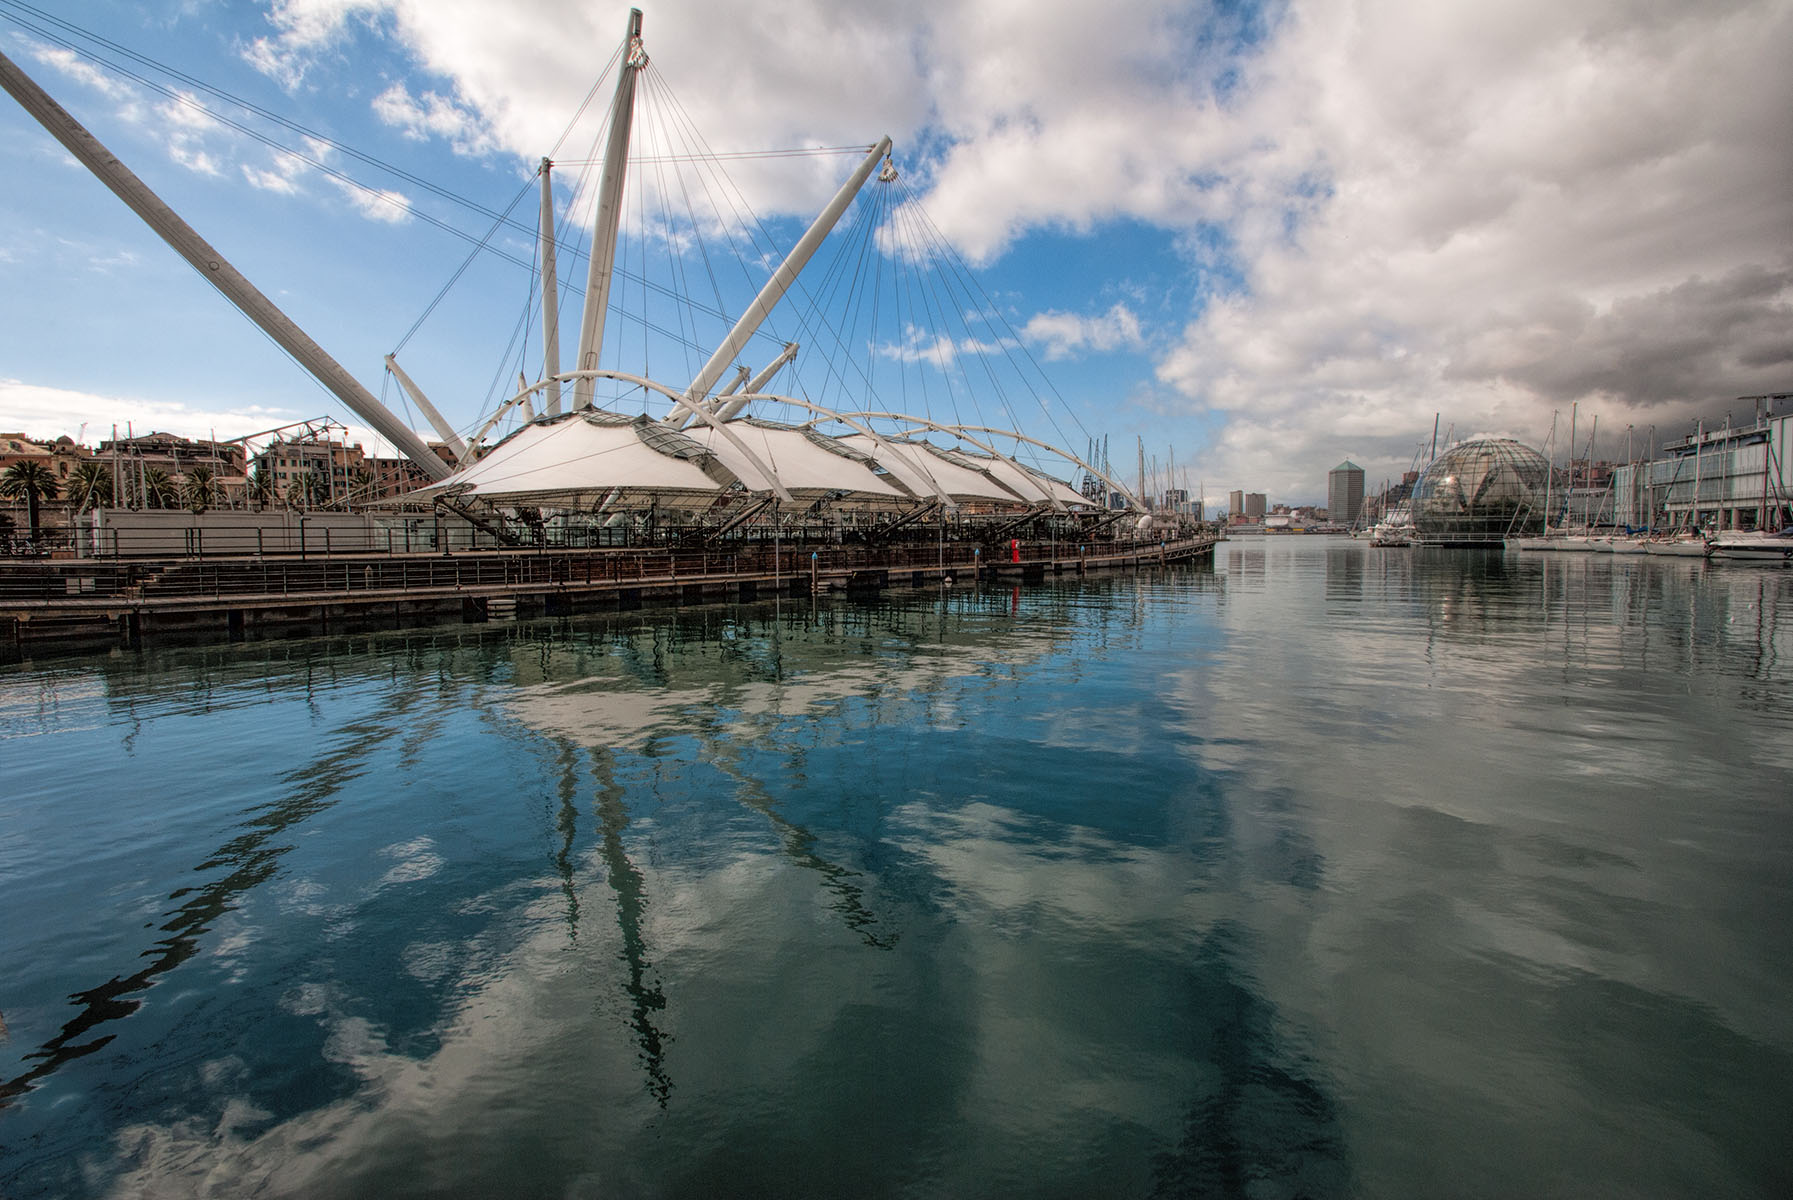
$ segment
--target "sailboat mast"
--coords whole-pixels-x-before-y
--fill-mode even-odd
[[[1559,411],[1553,411],[1553,421],[1547,442],[1551,448],[1551,453],[1547,458],[1546,487],[1544,503],[1544,517],[1541,535],[1548,536],[1551,493],[1554,470],[1553,460],[1555,432]]]
[[[1567,462],[1567,482],[1565,498],[1564,528],[1572,527],[1574,497],[1575,493],[1575,478],[1574,457],[1577,446],[1577,432],[1578,402],[1572,402],[1570,445],[1570,456]]]
[[[1696,423],[1696,444],[1694,489],[1689,508],[1689,525],[1697,530],[1699,526],[1698,511],[1702,481],[1702,465],[1704,441],[1703,419]]]
[[[420,467],[433,480],[445,479],[452,470],[417,436],[178,215],[85,128],[4,55],[0,53],[0,85],[57,140],[213,286],[352,411]]]
[[[641,44],[642,11],[631,8],[617,87],[610,113],[610,124],[594,224],[576,368],[582,371],[598,370],[611,284],[632,124],[636,78],[648,61]],[[588,376],[575,381],[573,407],[577,411],[590,407],[595,380]]]
[[[1592,423],[1586,458],[1586,468],[1584,474],[1587,490],[1591,494],[1591,487],[1593,464],[1593,454],[1597,434],[1598,414],[1596,414]],[[1594,514],[1587,502],[1589,497],[1584,495],[1584,514],[1583,531],[1584,535],[1591,534]]]
[[[553,416],[560,414],[561,400],[561,386],[557,378],[560,371],[558,292],[554,210],[551,177],[552,161],[545,156],[540,162],[540,216],[541,270],[544,378],[547,382],[544,390],[546,415]]]
[[[1645,462],[1650,465],[1650,469],[1643,482],[1643,494],[1648,505],[1647,532],[1652,536],[1655,532],[1654,526],[1656,507],[1656,496],[1654,480],[1654,452],[1656,448],[1656,428],[1652,423],[1646,446]]]

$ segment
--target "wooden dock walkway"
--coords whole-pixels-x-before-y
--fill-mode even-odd
[[[665,549],[530,550],[135,560],[59,559],[0,562],[0,658],[23,659],[35,652],[139,646],[149,642],[241,640],[627,609],[653,604],[693,604],[838,590],[867,591],[971,578],[1032,583],[1063,575],[1170,565],[1210,557],[1218,536],[1089,544],[1019,543],[995,560],[971,545],[872,547],[748,547],[701,551]]]

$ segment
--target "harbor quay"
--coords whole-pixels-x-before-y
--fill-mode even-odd
[[[719,548],[637,547],[618,549],[505,548],[440,552],[356,552],[204,557],[197,555],[119,559],[39,559],[0,563],[0,660],[16,661],[40,654],[173,642],[254,640],[458,622],[479,622],[837,591],[868,592],[894,587],[976,582],[1035,583],[1051,577],[1211,560],[1219,534],[1182,532],[1082,541],[1012,539],[990,547],[959,542],[886,546],[747,543]]]

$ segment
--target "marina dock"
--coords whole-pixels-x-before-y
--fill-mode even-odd
[[[232,641],[623,610],[650,605],[676,605],[961,582],[1037,583],[1052,577],[1144,568],[1211,559],[1218,535],[1088,543],[1020,542],[993,555],[965,542],[946,545],[784,547],[756,544],[724,549],[520,549],[427,553],[362,553],[122,560],[50,559],[0,564],[0,656],[16,660],[47,652],[142,646],[159,642]]]

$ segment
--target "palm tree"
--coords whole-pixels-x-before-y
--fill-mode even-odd
[[[39,499],[55,500],[59,495],[60,487],[56,478],[44,464],[29,460],[14,463],[0,475],[0,494],[9,498],[24,497],[26,501],[29,536],[35,542],[39,535]]]
[[[353,502],[366,503],[374,499],[377,488],[377,479],[371,468],[363,465],[357,467],[354,473],[352,490],[350,494]]]
[[[179,488],[164,469],[156,467],[148,467],[143,470],[144,503],[146,507],[159,508],[173,508],[179,503]]]
[[[325,504],[329,498],[329,489],[323,478],[314,471],[306,471],[294,477],[288,485],[287,500],[289,506],[307,509]]]
[[[67,499],[77,502],[78,512],[91,508],[113,503],[113,477],[111,469],[105,464],[96,460],[87,460],[77,464],[68,481]]]
[[[248,478],[248,495],[258,509],[270,505],[275,498],[275,490],[271,474],[264,465],[257,464]]]
[[[186,473],[185,497],[188,504],[195,513],[203,513],[216,501],[217,485],[212,470],[203,466],[194,466]]]

